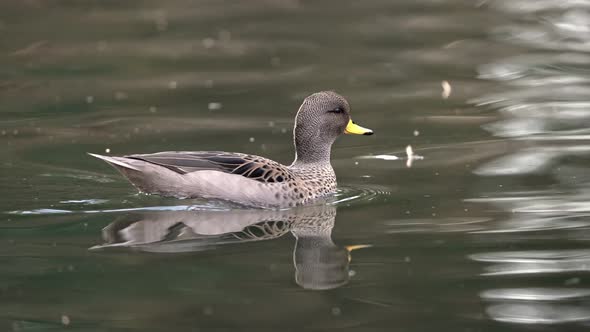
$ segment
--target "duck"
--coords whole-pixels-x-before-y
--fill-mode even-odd
[[[333,91],[323,91],[312,94],[304,99],[296,114],[293,135],[295,150],[294,161],[288,166],[264,157],[244,153],[217,151],[170,151],[147,154],[134,154],[122,156],[108,156],[92,153],[88,155],[101,159],[115,168],[142,193],[179,198],[200,198],[226,201],[245,206],[261,208],[288,208],[307,204],[335,193],[337,189],[336,175],[330,161],[332,145],[341,134],[372,135],[373,130],[358,125],[351,120],[349,103],[344,97]]]

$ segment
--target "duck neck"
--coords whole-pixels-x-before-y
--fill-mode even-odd
[[[297,135],[296,131],[294,140],[295,150],[295,158],[292,165],[294,166],[309,165],[309,164],[316,165],[330,165],[331,149],[332,142],[322,142],[318,143],[311,137],[301,137],[304,135]]]

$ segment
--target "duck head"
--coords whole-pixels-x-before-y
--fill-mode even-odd
[[[350,106],[346,99],[337,93],[330,91],[325,91],[311,94],[304,100],[297,113],[295,121],[294,134],[294,139],[296,151],[296,162],[306,163],[329,162],[331,146],[338,137],[342,134],[372,135],[373,131],[355,124],[351,119],[350,112]]]

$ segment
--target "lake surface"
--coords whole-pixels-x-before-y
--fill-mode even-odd
[[[0,4],[0,258],[0,325],[3,331],[130,331],[196,331],[214,329],[319,329],[422,331],[588,331],[590,317],[590,2],[573,0],[405,1],[39,1],[5,1]],[[372,137],[340,137],[331,153],[340,188],[338,195],[316,205],[280,211],[246,209],[219,202],[168,199],[138,194],[115,170],[85,152],[120,154],[178,150],[218,150],[248,152],[289,164],[293,157],[291,132],[295,113],[304,97],[319,90],[334,90],[348,97],[355,121],[376,131]],[[409,144],[418,157],[408,162],[405,149]]]

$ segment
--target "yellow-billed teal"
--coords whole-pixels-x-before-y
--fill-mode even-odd
[[[334,92],[326,91],[312,94],[304,100],[296,115],[294,130],[295,159],[291,165],[287,166],[263,157],[240,153],[213,151],[184,151],[162,152],[150,154],[136,154],[118,157],[89,154],[107,162],[116,168],[134,185],[142,192],[182,198],[198,198],[219,199],[256,207],[290,207],[304,204],[317,198],[336,192],[336,177],[330,162],[331,145],[343,133],[369,135],[373,134],[372,130],[357,125],[350,119],[350,107],[345,98]]]

